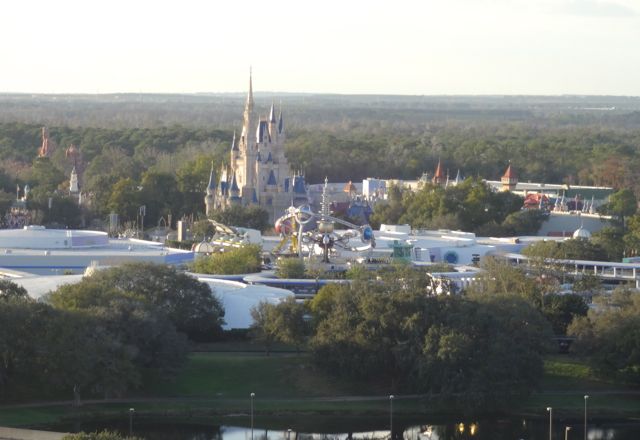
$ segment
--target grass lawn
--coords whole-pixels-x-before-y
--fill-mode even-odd
[[[279,353],[268,357],[261,353],[215,352],[193,353],[182,372],[172,381],[149,378],[143,388],[134,396],[121,402],[87,404],[78,410],[67,405],[29,408],[15,406],[0,408],[0,425],[19,426],[50,423],[62,417],[126,417],[129,407],[135,407],[138,414],[191,417],[234,414],[246,418],[250,404],[250,393],[255,392],[254,407],[257,414],[323,414],[327,415],[368,414],[382,414],[387,412],[389,388],[384,384],[374,385],[336,379],[314,369],[307,354]],[[584,404],[583,394],[589,394],[589,411],[592,416],[628,417],[640,414],[640,396],[637,389],[624,384],[604,381],[597,378],[587,365],[568,356],[552,356],[545,361],[545,374],[540,390],[523,402],[520,408],[514,408],[513,413],[546,417],[546,406],[552,406],[559,417],[580,418]],[[423,399],[410,399],[397,396],[393,409],[400,414],[425,414],[429,411]]]
[[[247,398],[252,391],[262,398],[300,398],[348,395],[367,395],[386,394],[382,389],[375,389],[370,386],[337,379],[320,372],[313,368],[307,354],[274,354],[268,357],[261,353],[256,354],[226,353],[193,353],[186,367],[174,381],[158,380],[149,380],[143,393],[154,396],[172,397]]]
[[[613,381],[608,381],[596,376],[589,366],[578,359],[565,355],[549,356],[545,361],[545,373],[540,390],[532,395],[523,405],[523,409],[527,412],[543,414],[548,406],[554,407],[554,414],[573,416],[582,414],[584,410],[584,395],[589,395],[588,405],[589,413],[595,416],[602,414],[627,416],[640,414],[640,394],[633,394],[640,391],[639,387]]]

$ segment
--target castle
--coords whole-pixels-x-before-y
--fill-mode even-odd
[[[235,132],[231,143],[229,165],[224,165],[220,171],[220,178],[216,179],[215,172],[212,168],[205,198],[206,212],[208,217],[213,210],[224,209],[235,204],[244,206],[259,205],[269,213],[270,220],[274,220],[284,212],[286,208],[292,205],[297,206],[308,202],[304,178],[300,175],[292,175],[284,150],[285,135],[282,109],[277,117],[274,105],[271,105],[268,117],[260,117],[255,113],[251,74],[249,88],[244,110],[243,125],[240,137],[237,140]]]

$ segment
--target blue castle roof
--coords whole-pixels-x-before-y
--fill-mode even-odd
[[[273,171],[274,170],[270,170],[269,176],[268,178],[267,185],[277,185],[277,183],[275,175]]]

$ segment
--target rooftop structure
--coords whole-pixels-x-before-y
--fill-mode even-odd
[[[69,272],[76,273],[84,272],[86,268],[93,265],[106,266],[118,265],[128,262],[149,262],[179,265],[193,261],[194,256],[193,252],[168,248],[159,243],[133,239],[109,239],[106,233],[98,231],[53,230],[35,226],[29,226],[22,229],[12,230],[0,230],[0,274],[4,270],[25,272],[35,274],[61,274]]]

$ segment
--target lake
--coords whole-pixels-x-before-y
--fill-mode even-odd
[[[524,419],[510,418],[451,422],[439,421],[423,422],[401,417],[394,417],[394,439],[421,440],[549,440],[549,419]],[[287,417],[255,417],[253,439],[259,440],[351,439],[389,439],[389,417],[357,417],[291,416]],[[196,420],[172,420],[134,416],[131,427],[134,435],[150,440],[251,440],[250,422],[245,414],[240,416],[212,419],[210,423],[200,418]],[[640,440],[640,422],[589,421],[587,440]],[[66,432],[91,431],[107,429],[128,434],[130,427],[128,417],[118,419],[82,421],[59,425],[48,426],[47,429]],[[563,440],[567,434],[567,439],[584,439],[583,421],[579,420],[567,421],[553,420],[553,439]]]

